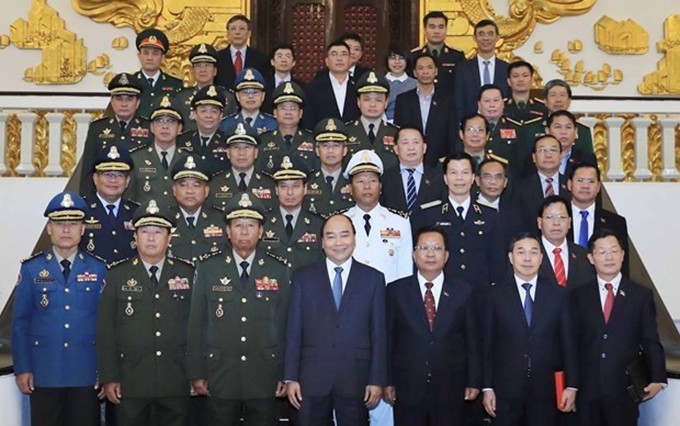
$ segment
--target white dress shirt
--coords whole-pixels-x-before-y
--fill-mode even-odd
[[[604,307],[606,299],[608,292],[604,285],[607,283],[611,283],[613,287],[613,292],[616,298],[616,296],[622,279],[622,275],[619,271],[619,273],[613,280],[609,281],[603,281],[598,274],[597,279],[600,298],[601,306],[604,313]]]
[[[449,198],[449,202],[451,205],[455,214],[458,215],[458,210],[457,212],[458,207],[463,207],[463,211],[461,215],[461,216],[463,220],[465,219],[471,203],[471,198],[469,197],[461,204],[456,203],[450,196]]]
[[[426,280],[418,271],[417,277],[421,294],[424,302],[425,294],[427,289],[424,283],[431,282],[433,285],[431,291],[433,295],[435,303],[435,309],[437,310],[443,287],[444,279],[444,272],[440,273],[434,280],[430,281]]]
[[[478,194],[477,203],[488,207],[493,208],[499,211],[500,205],[500,197],[496,198],[496,200],[495,201],[491,201],[487,199],[482,193]]]
[[[589,239],[594,231],[594,223],[595,203],[591,204],[588,208],[584,209],[579,208],[572,203],[571,207],[572,209],[572,225],[574,240],[576,242],[578,242],[581,229],[581,223],[582,217],[580,213],[582,211],[588,211],[587,223],[588,225],[588,230],[587,234]]]
[[[255,250],[245,259],[241,257],[237,254],[235,250],[232,250],[232,251],[237,268],[237,269],[239,276],[242,274],[241,262],[246,261],[248,262],[248,266],[246,270],[249,276],[250,276],[255,256],[256,251]]]
[[[114,209],[113,212],[115,216],[117,216],[119,211],[121,199],[122,198],[118,198],[115,202],[109,202],[102,198],[98,191],[96,194],[99,200],[107,213],[108,215],[108,210],[107,205],[112,204],[114,205]]]
[[[496,59],[495,55],[488,59],[484,59],[477,55],[478,64],[478,68],[480,79],[480,85],[484,85],[484,62],[486,61],[490,62],[488,66],[490,78],[490,84],[494,84],[495,68],[495,63]]]
[[[341,116],[344,114],[344,106],[348,88],[349,77],[348,75],[341,84],[330,72],[329,74],[330,81],[333,90],[336,103]]]
[[[232,64],[234,64],[236,60],[236,52],[240,50],[242,62],[242,69],[246,69],[245,61],[246,63],[246,56],[247,46],[245,46],[240,49],[236,49],[235,47],[231,46],[230,47],[230,51],[232,62]]]
[[[529,292],[531,297],[534,302],[536,301],[535,294],[536,296],[537,275],[530,280],[526,281],[522,279],[516,275],[514,275],[518,292],[521,300],[522,305],[523,307],[525,302],[526,296],[526,292],[522,285],[526,283],[532,284]]]
[[[332,288],[336,273],[335,268],[338,267],[342,268],[341,276],[342,282],[342,289],[343,295],[347,284],[348,278],[352,264],[352,256],[342,264],[338,265],[331,261],[330,259],[326,258],[326,265],[330,283]]]
[[[412,168],[416,170],[413,173],[413,177],[415,182],[416,194],[417,195],[419,190],[423,174],[424,174],[424,166],[422,162],[418,166],[414,167],[407,167],[400,163],[400,172],[405,196],[408,194],[408,181],[409,173],[406,169]]]
[[[155,73],[156,74],[152,76],[147,74],[144,70],[141,70],[143,75],[147,81],[152,78],[153,82],[152,86],[155,86],[159,78],[161,73],[160,70]]]
[[[552,176],[547,176],[542,173],[543,172],[538,171],[539,181],[540,179],[541,189],[544,197],[546,193],[545,189],[547,184],[546,179],[550,177],[552,178],[551,186],[553,187],[554,193],[556,195],[560,195],[559,190],[559,175],[560,177],[559,171]]]
[[[569,276],[568,275],[569,266],[568,245],[566,239],[564,240],[560,246],[555,246],[551,243],[543,236],[542,238],[542,242],[548,256],[552,268],[554,272],[555,270],[554,255],[553,251],[555,248],[559,248],[562,250],[560,254],[564,265],[565,271],[565,277]]]

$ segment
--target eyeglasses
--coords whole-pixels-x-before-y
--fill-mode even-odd
[[[440,253],[444,251],[445,247],[437,245],[433,246],[428,245],[425,245],[421,246],[415,246],[414,249],[418,251],[427,252],[431,252]]]
[[[559,148],[553,147],[547,148],[549,147],[541,147],[537,149],[536,148],[536,153],[544,155],[548,153],[553,154],[559,154],[560,152]]]
[[[246,89],[242,89],[237,92],[245,95],[254,95],[262,93],[262,90],[253,88],[248,88]]]
[[[126,178],[126,176],[124,173],[111,171],[106,171],[108,172],[100,172],[99,174],[106,179],[113,180],[121,180]]]
[[[161,117],[153,120],[155,123],[164,124],[179,124],[179,123],[176,119],[169,117]]]
[[[328,53],[328,56],[333,57],[347,57],[349,56],[349,52],[343,51],[333,51]]]
[[[469,133],[473,133],[477,134],[486,133],[486,129],[485,128],[475,127],[470,126],[465,128],[465,132]]]
[[[343,144],[334,142],[324,142],[318,144],[318,148],[323,149],[329,150],[334,149],[339,149],[343,147]]]
[[[300,109],[301,108],[297,105],[279,105],[275,108],[277,109],[285,111],[299,111]]]
[[[612,247],[614,248],[593,250],[593,254],[594,256],[603,257],[608,254],[614,256],[618,255],[623,251],[619,248],[615,247]]]
[[[543,216],[543,219],[547,221],[556,221],[560,222],[565,221],[567,221],[571,218],[567,215],[547,215]]]

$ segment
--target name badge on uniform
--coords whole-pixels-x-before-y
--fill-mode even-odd
[[[231,292],[233,289],[234,288],[230,285],[216,285],[212,286],[212,291],[215,292]]]
[[[436,222],[435,225],[438,226],[452,226],[452,223],[450,222]]]
[[[121,287],[121,291],[126,292],[142,292],[142,286],[139,286],[137,281],[133,278],[132,278],[128,280],[126,284]]]

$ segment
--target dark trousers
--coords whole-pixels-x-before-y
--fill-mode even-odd
[[[63,426],[72,425],[95,426],[100,424],[100,415],[97,392],[91,385],[87,387],[72,387],[56,388],[36,387],[30,397],[31,425],[36,426]]]
[[[367,426],[369,423],[368,411],[364,404],[362,398],[357,398],[343,397],[332,394],[324,397],[314,397],[304,396],[299,410],[294,418],[296,426],[327,426],[332,423],[333,412],[337,421],[336,426]]]
[[[496,426],[550,426],[558,424],[558,412],[555,400],[545,401],[526,401],[510,400],[497,398],[496,413],[496,417],[492,423]]]
[[[464,402],[462,394],[459,401],[449,401],[449,403],[437,403],[434,399],[441,399],[436,394],[436,389],[429,387],[419,404],[409,405],[403,404],[399,399],[398,390],[397,393],[397,399],[394,409],[394,422],[395,426],[440,426],[463,425]]]
[[[208,424],[208,396],[203,396],[198,395],[194,396],[191,396],[189,422],[189,426],[204,426]]]
[[[279,411],[279,404],[275,397],[262,399],[242,400],[221,399],[213,397],[209,397],[207,401],[209,425],[220,426],[237,426],[241,425],[240,419],[243,418],[243,426],[277,426],[279,419],[278,415]]]
[[[578,401],[577,410],[578,424],[582,426],[635,426],[638,424],[639,410],[638,404],[626,396],[615,400]]]
[[[119,426],[186,426],[188,422],[189,412],[189,395],[185,397],[172,397],[138,398],[124,397],[116,408],[117,421]]]

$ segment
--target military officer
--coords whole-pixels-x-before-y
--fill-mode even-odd
[[[227,155],[232,166],[226,173],[222,173],[213,177],[210,183],[210,191],[209,204],[224,210],[238,192],[248,192],[254,195],[268,208],[274,207],[274,183],[271,178],[263,174],[256,172],[254,165],[258,155],[259,138],[252,131],[248,132],[242,123],[238,123],[235,132],[227,140]]]
[[[305,182],[308,177],[307,171],[300,160],[284,156],[278,170],[273,175],[276,185],[276,191],[278,206],[271,210],[265,215],[263,245],[267,252],[286,259],[291,271],[315,261],[321,253],[321,237],[320,232],[323,221],[321,217],[303,208],[303,203],[307,189]]]
[[[415,63],[415,58],[421,54],[428,53],[432,55],[436,62],[438,69],[436,88],[444,93],[453,93],[454,87],[455,70],[456,66],[465,60],[464,52],[456,48],[445,45],[447,30],[448,18],[442,11],[432,11],[425,15],[423,19],[424,31],[427,43],[423,46],[411,50],[410,64]]]
[[[210,179],[207,167],[202,161],[194,156],[189,155],[183,161],[176,163],[172,171],[173,186],[172,190],[177,206],[171,209],[176,223],[170,244],[170,255],[190,260],[195,263],[201,255],[220,251],[226,249],[226,237],[224,229],[224,216],[222,211],[205,204],[209,191],[209,183]]]
[[[108,86],[111,95],[110,104],[113,114],[94,121],[89,126],[81,161],[81,178],[78,192],[84,196],[93,194],[95,189],[92,178],[92,170],[95,159],[100,150],[113,144],[125,149],[130,150],[145,146],[153,142],[153,136],[150,131],[148,119],[138,116],[141,88],[130,74],[122,73],[113,77]]]
[[[318,160],[314,152],[314,141],[312,132],[300,127],[300,123],[303,113],[305,95],[301,87],[296,82],[284,82],[273,91],[274,116],[277,121],[277,129],[260,134],[261,145],[259,158],[255,166],[257,170],[269,175],[273,174],[278,168],[284,156],[294,157],[303,161],[304,165],[308,171],[318,170]]]
[[[480,204],[471,198],[470,190],[476,174],[471,156],[466,153],[456,153],[448,156],[444,163],[444,180],[448,190],[444,199],[422,204],[412,217],[415,230],[428,224],[442,227],[448,237],[448,249],[450,256],[445,268],[445,273],[482,288],[502,277],[505,271],[504,249],[501,244],[502,238],[501,231],[497,225],[498,216],[495,209]]]
[[[278,425],[278,406],[276,398],[285,395],[282,366],[282,356],[286,308],[289,291],[288,267],[281,261],[267,254],[259,244],[263,232],[264,208],[261,202],[251,194],[243,192],[232,198],[226,210],[227,233],[232,249],[225,252],[204,256],[197,266],[189,330],[188,363],[188,375],[196,392],[201,395],[208,395],[208,425],[238,426],[242,417],[245,424],[272,426]]]
[[[189,59],[192,65],[192,74],[196,82],[196,86],[180,89],[174,96],[174,101],[178,108],[184,119],[184,131],[191,131],[196,130],[195,116],[196,112],[195,106],[193,100],[199,90],[208,86],[213,85],[223,100],[222,114],[226,116],[236,112],[237,108],[236,100],[233,92],[221,86],[215,85],[214,81],[217,71],[217,50],[211,45],[202,43],[193,47],[189,54]]]
[[[538,117],[543,117],[547,111],[543,100],[530,95],[533,81],[534,69],[530,63],[523,61],[515,61],[508,64],[508,70],[507,81],[511,91],[511,95],[504,100],[505,105],[504,114],[508,117],[522,124]]]
[[[133,214],[139,204],[121,197],[130,181],[130,172],[134,166],[131,156],[124,148],[118,148],[115,144],[101,150],[95,161],[93,178],[96,190],[95,195],[84,198],[89,205],[85,221],[85,234],[80,243],[81,248],[99,257],[109,264],[131,257],[135,252],[132,222]]]
[[[167,255],[171,232],[175,224],[170,212],[153,199],[138,208],[133,217],[137,255],[113,266],[107,274],[107,285],[103,290],[97,320],[97,356],[100,380],[106,398],[116,405],[118,425],[186,425],[188,419],[189,387],[185,367],[186,339],[194,269],[190,263]]]
[[[386,169],[398,164],[399,160],[394,150],[395,142],[398,126],[383,120],[387,106],[390,85],[387,79],[373,71],[368,71],[362,75],[357,84],[357,101],[361,114],[358,120],[346,123],[348,135],[347,147],[350,155],[360,150],[369,149],[373,150],[377,153]]]
[[[306,200],[310,211],[325,217],[334,212],[349,208],[355,204],[352,198],[351,186],[342,173],[343,160],[347,154],[347,132],[346,127],[339,119],[329,118],[318,123],[314,130],[314,136],[316,143],[316,153],[320,163],[320,170],[313,174],[307,183],[307,191]]]
[[[47,230],[53,245],[47,252],[37,254],[22,263],[15,293],[12,326],[12,350],[16,380],[19,390],[30,397],[31,421],[33,425],[99,425],[99,406],[95,387],[97,371],[95,348],[95,324],[100,291],[104,284],[105,264],[91,255],[77,248],[84,230],[83,220],[87,210],[87,204],[78,194],[63,191],[52,198],[44,213],[48,219]]]
[[[171,174],[172,167],[186,155],[185,151],[176,145],[177,136],[181,133],[183,120],[181,115],[171,103],[170,99],[166,95],[151,116],[151,130],[155,140],[150,146],[138,149],[131,153],[135,167],[132,173],[126,197],[142,204],[153,198],[159,204],[165,207],[172,205],[174,201],[171,190],[172,183]]]
[[[172,96],[184,86],[181,80],[162,71],[161,67],[169,47],[168,37],[161,31],[157,29],[147,29],[140,32],[136,38],[136,45],[141,69],[134,74],[137,83],[142,89],[138,114],[143,117],[149,117],[165,96]]]
[[[235,83],[236,93],[236,97],[240,107],[240,111],[224,118],[220,125],[220,130],[224,132],[228,135],[233,133],[238,123],[245,125],[248,130],[254,130],[258,135],[277,128],[277,121],[273,116],[260,110],[266,97],[265,89],[266,81],[260,72],[253,68],[245,68],[237,77]]]
[[[195,129],[183,132],[178,138],[177,143],[183,150],[192,153],[205,162],[211,176],[225,171],[229,166],[229,161],[226,153],[227,149],[226,140],[223,133],[218,129],[225,105],[225,100],[216,86],[210,85],[198,90],[192,98],[191,103],[192,113],[195,119],[194,121]]]

